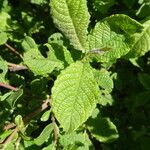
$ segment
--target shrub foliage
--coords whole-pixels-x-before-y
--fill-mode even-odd
[[[0,121],[0,149],[7,150],[29,150],[33,149],[46,150],[124,150],[150,150],[150,52],[150,0],[144,0],[76,0],[1,0],[0,3]]]

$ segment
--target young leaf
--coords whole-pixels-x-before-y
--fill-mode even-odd
[[[14,107],[16,103],[23,94],[23,90],[21,89],[18,90],[14,92],[11,92],[13,93],[4,100],[7,101],[11,108],[13,108]]]
[[[72,131],[78,128],[82,123],[86,121],[89,116],[90,116],[98,101],[99,93],[99,89],[93,75],[92,69],[88,63],[83,63],[79,61],[73,63],[67,68],[63,71],[61,73],[56,80],[52,89],[52,107],[56,117],[60,123],[63,127],[65,131]]]
[[[41,145],[48,140],[48,139],[52,133],[53,129],[53,125],[51,124],[50,124],[46,126],[41,133],[36,139],[34,139],[35,144],[37,145]]]
[[[7,13],[3,11],[1,12],[0,13],[0,31],[6,31],[8,26],[8,20],[10,19],[10,15]]]
[[[42,117],[39,119],[44,122],[48,120],[50,116],[51,110],[47,110],[47,111],[43,113]]]
[[[19,131],[23,131],[25,126],[24,125],[23,119],[21,115],[17,115],[15,118],[15,123],[16,125],[19,130]]]
[[[134,42],[129,53],[125,56],[128,58],[130,58],[139,57],[143,55],[150,50],[150,20],[147,21],[143,24],[144,28],[141,33],[135,33],[132,38],[134,39]]]
[[[87,30],[90,14],[89,16],[87,5],[87,1],[85,0],[51,0],[50,2],[51,8],[51,12],[54,22],[57,26],[65,35],[70,41],[71,43],[74,47],[76,49],[84,51],[87,47],[87,41],[86,43],[87,37]]]
[[[0,45],[3,45],[5,42],[6,44],[6,42],[8,39],[7,34],[4,32],[0,32]]]

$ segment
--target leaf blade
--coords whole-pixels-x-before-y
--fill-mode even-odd
[[[96,53],[95,58],[100,62],[102,62],[109,65],[115,62],[117,58],[119,58],[126,55],[130,50],[130,48],[133,43],[133,42],[130,38],[130,36],[137,32],[138,32],[143,29],[143,27],[140,23],[133,19],[128,16],[121,14],[117,14],[106,18],[103,20],[97,23],[95,27],[88,37],[89,37],[89,44],[90,50],[95,49],[110,48],[110,50],[105,52],[104,54],[98,55]]]
[[[54,22],[57,26],[66,36],[70,41],[71,43],[76,49],[84,51],[87,46],[86,38],[87,40],[87,29],[89,21],[89,15],[86,3],[86,0],[61,0],[63,1],[55,0],[51,0],[51,4],[50,2],[51,7],[51,11],[53,18]]]
[[[63,127],[65,131],[72,131],[78,128],[83,122],[87,120],[87,118],[91,115],[92,111],[95,107],[99,96],[99,90],[96,82],[94,78],[93,73],[89,64],[80,62],[77,62],[72,64],[58,76],[57,80],[55,81],[54,86],[52,89],[52,100],[53,98],[52,104],[53,110],[57,119]]]
[[[150,47],[150,41],[149,43],[150,39],[150,20],[147,21],[143,24],[144,28],[141,33],[138,33],[134,34],[132,38],[134,38],[134,42],[129,53],[124,57],[129,58],[133,58],[142,56],[147,52],[149,51]]]

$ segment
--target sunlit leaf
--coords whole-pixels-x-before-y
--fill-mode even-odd
[[[52,100],[53,98],[52,104],[53,110],[57,119],[63,127],[65,131],[72,131],[78,128],[82,123],[86,121],[89,116],[90,116],[98,101],[99,94],[99,90],[96,82],[94,78],[93,73],[89,64],[88,63],[84,63],[77,61],[79,62],[73,63],[67,68],[63,71],[61,73],[58,77],[54,84],[54,86],[52,89]]]

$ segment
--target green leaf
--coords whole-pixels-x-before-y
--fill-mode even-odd
[[[23,42],[22,41],[22,45],[26,52],[24,54],[24,62],[35,75],[38,75],[47,76],[47,74],[51,73],[53,70],[57,68],[58,69],[62,69],[63,67],[63,62],[57,59],[54,53],[55,52],[50,51],[49,54],[49,56],[47,58],[43,57],[38,49],[38,47],[35,42],[31,37],[26,36]]]
[[[129,49],[128,45],[125,40],[126,40],[124,35],[118,33],[112,30],[111,29],[111,28],[107,22],[101,22],[97,23],[93,31],[89,36],[89,40],[90,46],[91,51],[95,50],[100,49],[106,48],[107,49],[102,52],[104,53],[94,53],[90,55],[90,57],[94,57],[97,61],[105,63],[113,63],[115,62],[117,58],[119,58],[124,55],[128,53],[130,49]]]
[[[26,51],[31,51],[33,49],[38,49],[38,47],[34,40],[30,37],[28,36],[26,36],[23,41],[22,44],[23,49]]]
[[[102,70],[95,70],[94,73],[95,78],[97,82],[100,87],[106,90],[110,93],[112,91],[113,87],[113,81],[111,77],[110,78],[110,73],[106,70],[104,69],[100,69]]]
[[[55,33],[51,35],[48,39],[48,44],[52,44],[53,43],[57,44],[61,46],[69,46],[69,42],[62,34],[58,32],[59,33]]]
[[[6,130],[6,131],[0,134],[0,140],[2,141],[6,139],[13,131],[11,130]]]
[[[106,143],[111,142],[115,140],[119,137],[117,129],[115,125],[111,122],[109,118],[102,118],[102,117],[98,115],[98,116],[94,118],[90,118],[87,123],[88,128],[91,133],[93,137],[95,137],[98,141]]]
[[[87,133],[86,132],[84,133],[80,133],[72,132],[71,134],[67,134],[63,135],[60,136],[60,140],[59,141],[61,146],[63,146],[65,150],[72,150],[72,148],[75,148],[75,150],[77,149],[80,150],[87,150],[91,148],[93,148],[94,150],[94,148],[89,138]]]
[[[48,47],[49,51],[47,54],[50,59],[53,58],[55,58],[63,62],[64,62],[64,66],[68,66],[70,64],[74,62],[70,52],[69,52],[65,46],[57,44],[58,43],[52,43],[50,44],[46,43],[48,44],[44,44]]]
[[[110,94],[104,94],[100,96],[99,100],[99,104],[104,105],[102,106],[106,106],[108,103],[108,105],[112,105],[114,101],[112,95]]]
[[[46,4],[47,0],[31,0],[31,3],[40,5],[45,4]]]
[[[7,31],[8,26],[9,28],[8,21],[9,19],[10,21],[10,15],[7,13],[3,11],[1,12],[0,13],[0,32],[3,31]]]
[[[113,15],[104,19],[104,21],[107,21],[111,27],[112,29],[113,27],[117,30],[116,31],[122,30],[123,32],[131,35],[142,30],[143,28],[142,24],[137,21],[134,19],[133,19],[126,15],[122,14],[116,14],[114,15]]]
[[[42,117],[39,119],[44,122],[48,120],[50,116],[51,110],[47,110],[47,111],[43,113]]]
[[[32,148],[33,149],[40,150],[39,147],[40,146],[37,146],[34,142],[34,140],[29,140],[31,141],[27,140],[25,140],[23,141],[24,147],[24,149],[28,149]]]
[[[47,81],[46,79],[42,77],[43,78],[38,77],[37,78],[32,81],[31,80],[30,86],[32,93],[34,93],[38,96],[40,96],[45,93]]]
[[[125,55],[129,52],[130,48],[131,40],[129,43],[129,35],[131,35],[136,32],[142,29],[142,25],[133,19],[125,15],[120,15],[122,14],[118,15],[113,15],[109,17],[108,17],[102,21],[97,23],[94,29],[89,36],[90,50],[94,52],[94,50],[98,50],[100,51],[99,53],[91,54],[91,56],[95,58],[97,61],[105,63],[111,64],[115,62],[117,58],[121,58],[120,57]]]
[[[23,119],[21,115],[17,115],[15,118],[15,123],[17,126],[20,132],[21,131],[23,130],[25,126],[24,125]]]
[[[89,21],[89,18],[90,16],[88,12],[87,3],[86,5],[87,1],[85,0],[60,0],[51,0],[50,2],[51,8],[51,12],[54,22],[57,26],[65,35],[70,41],[71,43],[71,45],[73,45],[75,49],[82,50],[83,52],[86,50],[87,46],[87,29]]]
[[[14,107],[16,103],[23,94],[23,90],[21,89],[18,90],[14,92],[12,92],[12,94],[8,96],[5,100],[5,102],[6,100],[12,109]]]
[[[54,143],[53,143],[49,145],[48,146],[43,148],[42,150],[56,150],[56,147]]]
[[[35,144],[40,146],[41,145],[47,141],[48,141],[48,140],[52,133],[53,129],[53,126],[54,125],[50,124],[46,126],[41,133],[36,139],[34,139]]]
[[[129,58],[129,60],[133,65],[142,69],[141,65],[140,67],[141,64],[139,63],[143,63],[139,61],[141,60],[137,57],[133,58]]]
[[[51,58],[51,59],[43,57],[40,52],[36,49],[31,49],[33,50],[28,51],[25,53],[24,54],[24,62],[35,75],[38,75],[47,76],[47,74],[50,74],[54,69],[59,68],[57,69],[62,69],[63,67],[63,63],[59,60],[55,58]]]
[[[0,45],[1,45],[5,44],[8,39],[7,34],[4,32],[0,32]]]
[[[9,92],[5,94],[0,97],[0,101],[3,101],[7,98],[12,94],[12,91]]]
[[[147,21],[143,24],[144,28],[141,33],[135,33],[132,37],[133,41],[134,41],[131,48],[130,52],[126,55],[126,58],[130,58],[139,57],[143,55],[150,50],[150,20]]]
[[[10,143],[4,145],[2,149],[3,150],[7,150],[5,149],[10,150],[15,150],[14,146],[12,142],[8,142]]]
[[[53,99],[52,103],[52,107],[56,117],[60,123],[63,127],[65,131],[72,131],[78,128],[82,123],[86,121],[89,116],[90,116],[98,101],[99,93],[99,89],[93,75],[92,69],[88,63],[83,63],[78,61],[74,63],[73,63],[67,68],[63,71],[61,73],[56,80],[52,89],[52,99]]]
[[[150,90],[150,75],[145,73],[139,73],[138,76],[140,83],[148,90]]]
[[[5,77],[8,70],[8,67],[6,61],[4,61],[0,56],[0,82],[6,83],[6,81]]]

